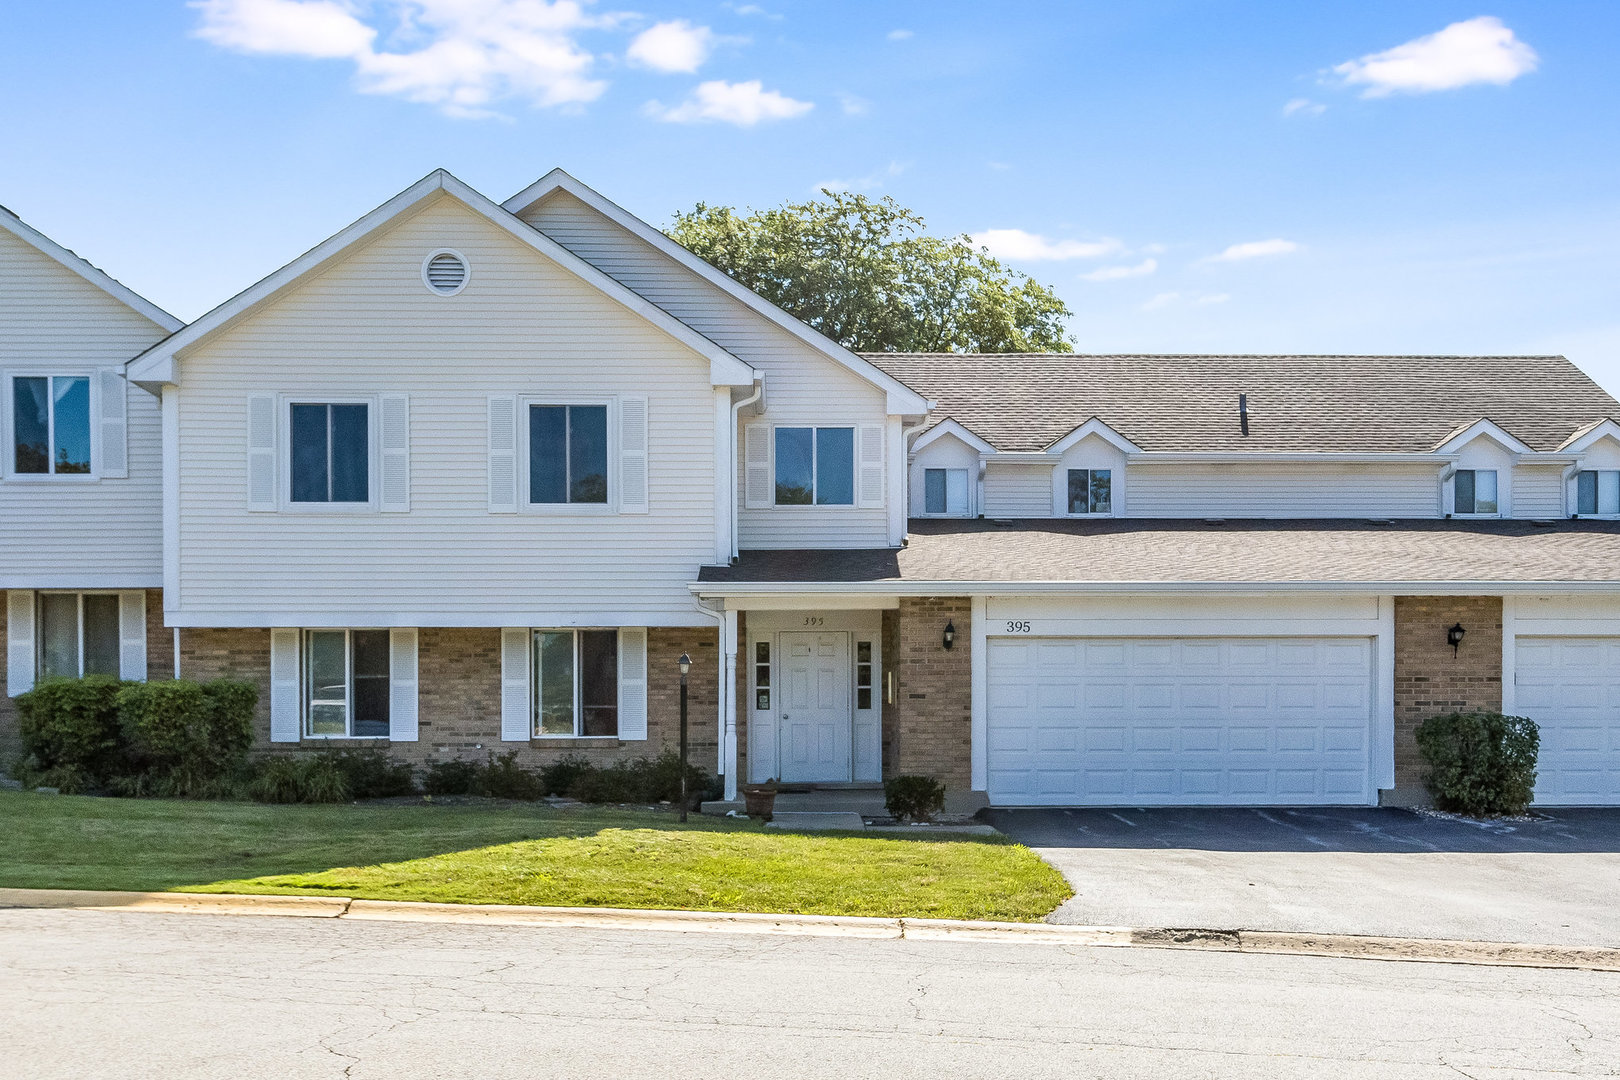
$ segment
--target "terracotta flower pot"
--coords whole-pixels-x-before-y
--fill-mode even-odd
[[[767,783],[766,785],[748,785],[743,788],[746,814],[751,818],[759,818],[767,822],[772,820],[777,787]]]

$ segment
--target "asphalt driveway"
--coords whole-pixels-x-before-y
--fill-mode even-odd
[[[1048,921],[1075,924],[1296,931],[1620,947],[1620,809],[1543,811],[1533,821],[1474,823],[1392,808],[1231,809],[1087,809],[989,810],[990,823],[1035,850],[1065,874],[1076,892]]]

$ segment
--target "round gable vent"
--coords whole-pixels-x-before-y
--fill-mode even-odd
[[[450,250],[441,250],[431,253],[424,262],[422,272],[424,282],[430,290],[440,295],[450,296],[460,292],[466,285],[469,275],[467,262],[460,253]]]

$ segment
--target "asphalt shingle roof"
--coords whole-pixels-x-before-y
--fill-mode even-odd
[[[1477,582],[1620,583],[1620,521],[1569,520],[1537,525],[1527,521],[1413,520],[1385,523],[1362,520],[1236,520],[1217,525],[1201,521],[1136,519],[995,521],[991,520],[913,520],[908,547],[898,550],[745,551],[733,566],[703,568],[700,581],[710,583],[1100,582],[1213,583],[1310,582]]]
[[[865,357],[887,373],[938,403],[929,422],[952,418],[1002,451],[1040,451],[1094,416],[1148,451],[1421,452],[1433,450],[1450,433],[1487,417],[1537,451],[1554,451],[1578,429],[1608,417],[1620,419],[1620,404],[1567,359],[1557,356],[1263,356],[865,353]],[[1247,394],[1251,434],[1239,433],[1238,394]]]

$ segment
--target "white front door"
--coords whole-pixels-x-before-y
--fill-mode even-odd
[[[850,782],[852,733],[850,637],[847,632],[783,632],[780,636],[781,672],[779,743],[780,779],[785,782]]]

